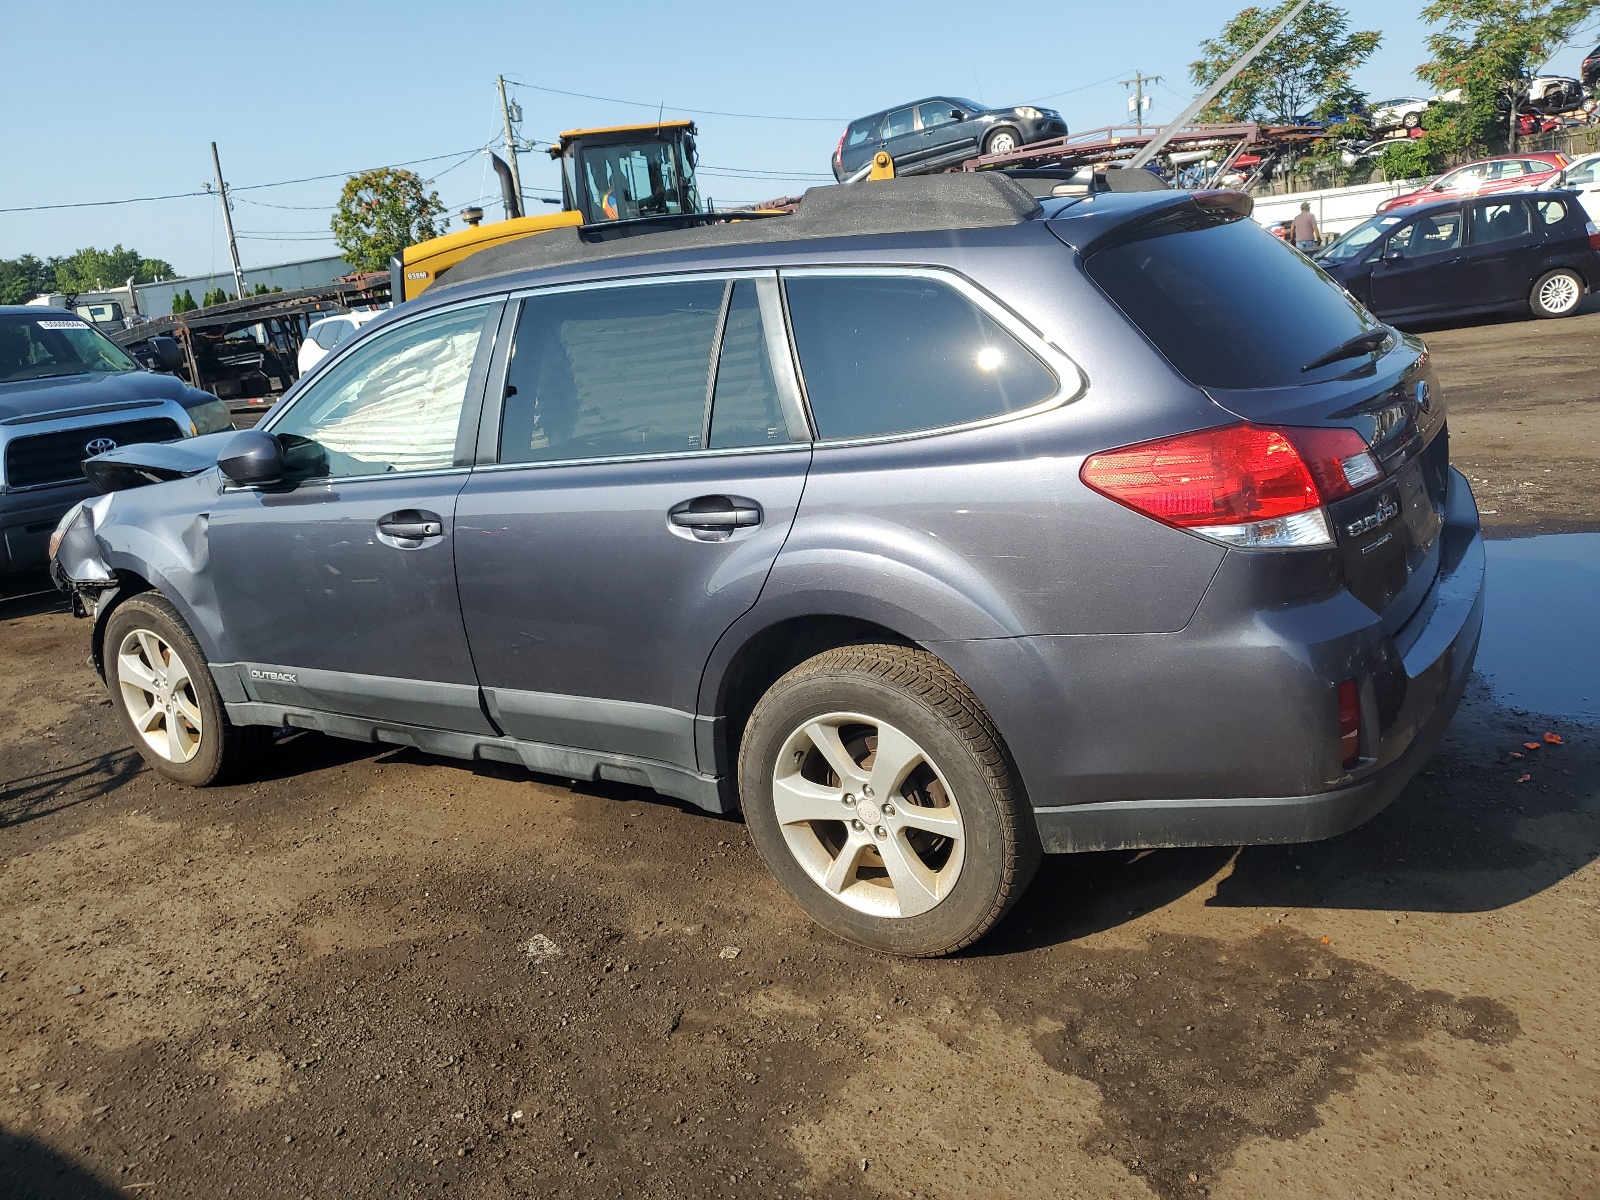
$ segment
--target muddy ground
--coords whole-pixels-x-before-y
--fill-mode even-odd
[[[1600,1181],[1600,731],[1505,708],[1477,681],[1439,757],[1388,811],[1349,835],[1313,846],[1056,857],[999,931],[964,958],[905,962],[845,947],[809,925],[761,870],[738,822],[707,817],[640,789],[588,787],[303,735],[280,744],[258,783],[195,793],[159,781],[128,748],[84,656],[85,626],[23,580],[0,608],[0,925],[0,1195],[11,1197],[781,1196],[902,1197],[1595,1197]],[[1496,534],[1600,528],[1600,313],[1564,322],[1513,322],[1427,332],[1451,405],[1455,448]]]

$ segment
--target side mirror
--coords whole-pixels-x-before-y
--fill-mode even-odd
[[[243,485],[263,485],[279,482],[284,468],[282,449],[277,438],[261,430],[249,429],[238,433],[226,443],[218,457],[218,465],[224,475],[233,482]]]
[[[951,114],[952,121],[957,122],[968,119],[968,114],[961,110],[957,109],[952,109]]]
[[[1400,248],[1392,247],[1386,247],[1382,255],[1382,261],[1389,262],[1395,262],[1401,260],[1404,256],[1403,252]]]
[[[174,338],[166,336],[157,336],[149,339],[148,345],[159,369],[174,374],[183,363],[184,357],[181,348]]]

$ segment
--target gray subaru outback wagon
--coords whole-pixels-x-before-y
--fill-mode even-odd
[[[797,902],[829,931],[871,947],[921,956],[959,950],[990,930],[1027,885],[1041,852],[1302,841],[1351,829],[1387,804],[1434,750],[1467,682],[1481,626],[1484,555],[1469,484],[1449,466],[1445,408],[1424,345],[1379,323],[1319,269],[1247,219],[1249,199],[1233,192],[1103,194],[1038,201],[1003,176],[975,173],[812,190],[794,214],[624,237],[561,230],[480,252],[427,294],[369,326],[306,376],[255,431],[114,452],[88,464],[104,492],[67,516],[56,534],[55,573],[93,623],[93,652],[132,740],[158,772],[196,786],[235,776],[283,728],[525,765],[549,776],[639,783],[713,811],[741,811],[760,856]]]

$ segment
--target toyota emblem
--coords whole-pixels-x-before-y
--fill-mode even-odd
[[[104,437],[100,437],[90,440],[84,447],[86,454],[92,457],[117,449],[117,441]]]

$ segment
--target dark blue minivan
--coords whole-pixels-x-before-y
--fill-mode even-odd
[[[1353,228],[1313,259],[1377,316],[1392,322],[1528,308],[1538,318],[1564,317],[1578,312],[1585,294],[1600,282],[1600,234],[1587,216],[1575,191],[1540,191],[1457,198],[1380,213]]]

